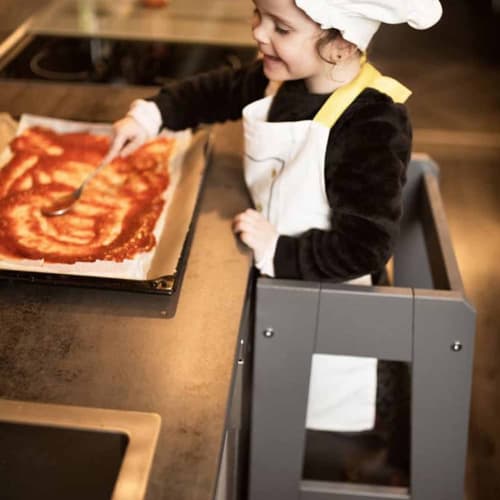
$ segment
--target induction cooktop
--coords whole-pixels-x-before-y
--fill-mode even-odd
[[[31,34],[25,36],[0,62],[0,78],[72,82],[102,83],[132,85],[162,85],[170,81],[186,77],[223,66],[236,68],[256,58],[256,51],[254,47],[146,40],[132,40],[78,36],[68,36]]]

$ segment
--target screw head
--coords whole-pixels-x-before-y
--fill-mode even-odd
[[[273,337],[274,336],[274,332],[273,328],[269,327],[268,326],[263,332],[264,337],[269,338]]]
[[[459,341],[454,341],[451,346],[451,350],[455,352],[458,352],[462,350],[463,346],[461,342]]]

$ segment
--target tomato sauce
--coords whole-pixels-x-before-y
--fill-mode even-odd
[[[168,138],[159,138],[146,144],[127,157],[119,157],[101,171],[87,186],[81,198],[67,214],[54,217],[44,217],[40,208],[48,206],[61,197],[70,193],[97,167],[109,148],[109,138],[88,133],[75,133],[59,134],[43,127],[32,127],[9,144],[14,157],[0,170],[0,257],[6,259],[39,259],[53,263],[93,262],[97,260],[124,261],[152,249],[157,244],[153,231],[164,204],[164,193],[169,184],[168,164],[175,140]]]

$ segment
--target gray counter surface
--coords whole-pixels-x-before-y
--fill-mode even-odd
[[[199,500],[210,499],[214,491],[235,357],[238,330],[246,292],[250,266],[249,253],[241,249],[230,230],[230,222],[233,216],[248,205],[240,168],[241,137],[239,124],[227,124],[216,128],[215,152],[202,197],[200,210],[175,316],[168,319],[160,315],[163,298],[126,292],[48,286],[0,280],[0,398],[105,408],[155,412],[162,416],[162,427],[149,485],[147,499]],[[16,117],[23,113],[91,121],[112,121],[122,116],[131,100],[151,93],[153,89],[43,84],[0,81],[0,112],[7,112]]]

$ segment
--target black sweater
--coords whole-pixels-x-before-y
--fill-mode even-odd
[[[411,126],[405,106],[394,103],[390,97],[374,89],[367,89],[363,91],[347,109],[331,129],[325,159],[325,186],[331,209],[331,230],[310,229],[298,237],[280,236],[274,258],[275,277],[280,278],[309,279],[313,280],[324,279],[340,282],[367,274],[379,273],[391,255],[398,230],[402,207],[402,191],[411,150]],[[199,75],[167,86],[157,95],[149,99],[159,106],[164,125],[174,131],[202,124],[241,119],[243,106],[262,97],[269,82],[264,75],[261,62],[257,61],[251,65],[237,70],[226,68]],[[268,121],[291,121],[312,119],[330,95],[309,94],[303,80],[284,82],[275,96],[268,117]]]

